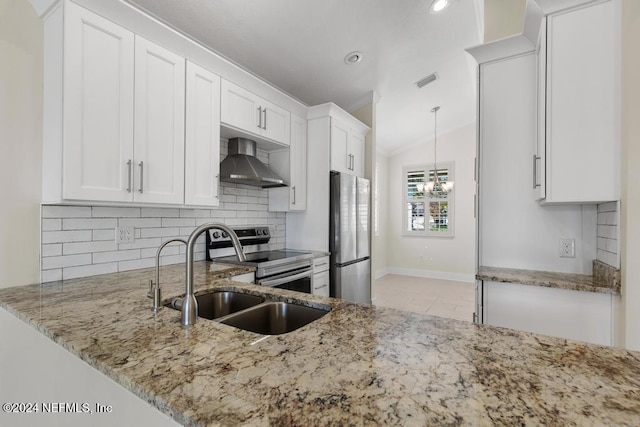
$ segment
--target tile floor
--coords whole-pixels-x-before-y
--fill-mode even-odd
[[[403,310],[468,321],[473,321],[473,315],[475,304],[475,292],[473,283],[388,274],[374,281],[372,290],[374,305],[395,308]]]

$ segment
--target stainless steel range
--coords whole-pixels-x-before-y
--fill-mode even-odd
[[[268,243],[271,237],[270,231],[267,226],[258,226],[243,228],[233,228],[242,244],[247,260],[239,261],[235,255],[231,255],[233,251],[230,237],[225,233],[218,230],[208,230],[206,237],[207,259],[215,262],[253,266],[256,267],[256,278],[255,283],[259,285],[310,293],[313,288],[313,262],[314,254],[310,252],[293,250],[268,250]]]

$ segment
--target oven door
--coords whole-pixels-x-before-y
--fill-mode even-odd
[[[297,291],[299,292],[310,293],[313,288],[313,267],[292,271],[264,278],[257,279],[257,284],[260,285],[282,289]]]

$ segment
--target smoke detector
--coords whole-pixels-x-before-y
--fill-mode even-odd
[[[361,61],[363,57],[362,53],[358,51],[354,51],[346,55],[344,59],[345,63],[349,65],[357,63]]]

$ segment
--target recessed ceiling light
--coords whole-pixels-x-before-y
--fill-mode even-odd
[[[357,63],[361,61],[363,56],[361,52],[357,51],[355,51],[346,55],[345,59],[344,60],[346,64],[353,64]]]
[[[449,0],[433,0],[430,7],[430,12],[433,13],[438,13],[445,9],[445,8],[449,6]]]

